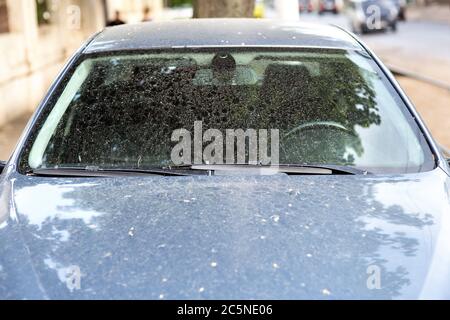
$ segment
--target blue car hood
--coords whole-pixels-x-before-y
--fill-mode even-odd
[[[450,298],[450,179],[440,168],[427,173],[391,176],[227,176],[100,178],[85,178],[77,179],[28,177],[13,173],[3,177],[0,199],[0,299],[279,299],[385,299]]]

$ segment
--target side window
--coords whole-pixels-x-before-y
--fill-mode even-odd
[[[9,32],[9,25],[8,12],[6,0],[0,0],[0,33],[5,33]]]

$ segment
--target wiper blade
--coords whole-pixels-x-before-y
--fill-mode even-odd
[[[301,168],[322,169],[331,171],[330,175],[331,174],[357,175],[365,175],[372,174],[371,172],[351,166],[340,165],[326,164],[282,164],[284,165],[280,165],[281,170],[283,170],[283,168]]]
[[[217,164],[213,165],[180,165],[168,167],[172,170],[196,170],[208,172],[211,174],[218,172],[239,172],[254,171],[256,170],[261,172],[261,174],[269,174],[284,173],[290,175],[347,175],[366,175],[371,173],[367,171],[350,166],[335,165],[329,164],[321,165],[323,164],[281,164],[277,166],[244,164]]]
[[[89,168],[91,167],[82,168],[72,167],[68,168],[45,168],[30,170],[26,174],[31,176],[52,177],[100,177],[123,176],[150,175],[173,176],[185,176],[188,174],[162,169],[164,168],[138,169],[118,169]]]

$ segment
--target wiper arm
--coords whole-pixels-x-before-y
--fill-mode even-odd
[[[88,167],[84,168],[70,167],[69,168],[65,167],[66,168],[45,168],[30,170],[26,174],[31,176],[52,177],[100,177],[123,176],[150,175],[173,176],[185,176],[188,174],[162,169],[164,168],[136,169],[112,169],[92,168]]]
[[[350,166],[326,164],[281,164],[277,166],[244,164],[216,164],[212,165],[180,165],[168,167],[172,170],[196,170],[208,172],[211,174],[217,171],[225,172],[238,171],[244,172],[248,170],[259,170],[263,174],[269,174],[284,173],[290,175],[322,175],[364,175],[371,174],[370,172]]]
[[[339,165],[327,164],[284,164],[279,166],[281,171],[285,168],[301,168],[322,169],[331,171],[331,173],[329,174],[354,175],[365,175],[372,174],[372,173],[365,170],[356,168],[352,166]]]

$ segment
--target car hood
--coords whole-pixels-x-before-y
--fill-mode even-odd
[[[449,178],[440,168],[428,173],[393,176],[236,176],[154,177],[78,179],[26,177],[15,173],[3,179],[0,206],[0,298],[114,299],[381,299],[450,298],[450,227]]]

